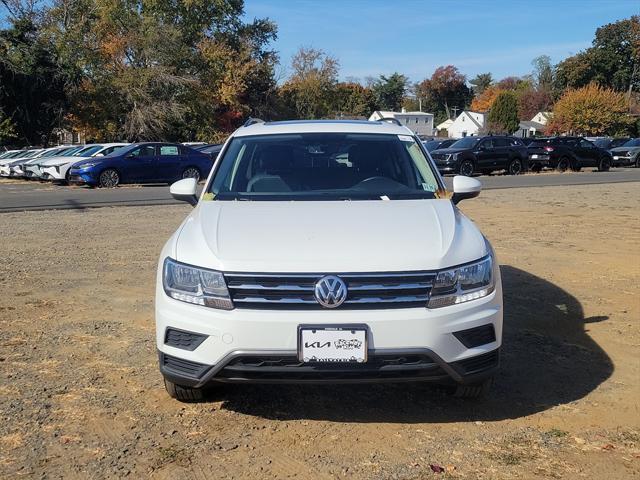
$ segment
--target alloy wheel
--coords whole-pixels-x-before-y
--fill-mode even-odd
[[[200,180],[200,173],[198,169],[194,167],[189,167],[183,172],[182,177],[183,179],[188,178],[195,178],[197,182],[198,181]]]

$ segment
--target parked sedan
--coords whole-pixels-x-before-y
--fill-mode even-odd
[[[33,166],[34,174],[36,169],[40,169],[40,177],[45,180],[60,181],[69,181],[69,176],[71,165],[89,158],[106,156],[128,145],[127,143],[109,143],[105,144],[97,144],[87,145],[81,150],[70,156],[65,155],[51,158],[37,164]]]
[[[81,150],[85,146],[63,146],[61,147],[56,147],[49,149],[39,149],[36,153],[28,158],[23,158],[18,161],[14,161],[11,166],[11,176],[16,177],[27,177],[26,172],[27,166],[33,163],[38,162],[44,157],[52,157],[64,155],[69,155]]]
[[[40,149],[25,149],[14,155],[7,157],[0,162],[0,176],[13,176],[13,171],[14,165],[21,163],[30,159],[42,150]]]
[[[634,165],[640,169],[640,138],[629,139],[623,146],[611,149],[610,152],[612,156],[614,166],[630,166]]]
[[[69,178],[70,182],[110,188],[123,183],[171,183],[182,178],[194,178],[198,180],[208,175],[212,167],[213,163],[210,157],[189,147],[180,144],[158,143],[139,143],[120,149],[109,155],[102,157],[94,157],[74,164],[70,169]]]

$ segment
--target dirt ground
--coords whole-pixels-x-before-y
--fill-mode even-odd
[[[160,247],[189,211],[188,205],[0,214],[0,478],[117,478],[200,479],[227,478],[366,479],[640,478],[640,183],[494,190],[460,205],[493,242],[502,266],[505,300],[505,336],[501,370],[491,395],[480,402],[452,399],[439,389],[423,385],[297,386],[232,386],[207,403],[182,404],[167,397],[157,368],[153,316],[154,272]]]

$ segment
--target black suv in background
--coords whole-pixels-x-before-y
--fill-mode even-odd
[[[545,167],[551,167],[563,172],[569,169],[577,171],[584,167],[597,167],[599,171],[608,171],[612,163],[612,155],[607,151],[598,147],[590,141],[580,137],[554,137],[550,138],[542,138],[534,140],[528,147],[529,164],[532,170],[538,171]]]
[[[447,148],[434,150],[431,155],[441,173],[458,173],[462,175],[470,176],[476,172],[487,173],[497,170],[504,170],[513,175],[524,173],[527,169],[528,152],[526,147],[521,140],[511,136],[495,136],[477,137],[473,136],[460,139]]]

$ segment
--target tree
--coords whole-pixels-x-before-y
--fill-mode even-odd
[[[301,47],[293,57],[291,63],[292,73],[282,90],[296,118],[322,118],[328,116],[331,111],[334,90],[336,85],[339,65],[337,59],[318,49]]]
[[[0,145],[5,145],[11,140],[16,139],[16,134],[15,127],[11,121],[11,119],[6,117],[0,109]]]
[[[635,15],[627,19],[622,20],[597,28],[591,47],[579,53],[560,62],[557,67],[556,92],[560,92],[567,88],[576,88],[585,86],[592,82],[619,91],[625,91],[630,98],[632,91],[640,91],[640,16]]]
[[[518,107],[517,98],[514,92],[508,91],[504,91],[499,93],[488,115],[488,122],[490,133],[505,133],[510,134],[516,131],[519,126]]]
[[[499,94],[506,90],[504,90],[494,85],[492,85],[485,89],[482,94],[473,99],[470,107],[472,111],[480,112],[484,113],[489,111],[492,107]]]
[[[356,82],[352,81],[338,83],[335,88],[334,99],[332,107],[333,112],[338,116],[345,117],[368,117],[376,109],[374,93],[372,89],[364,86]]]
[[[476,98],[481,95],[486,89],[492,85],[493,81],[492,74],[490,73],[482,73],[478,75],[468,82],[472,85],[473,92]]]
[[[381,75],[374,83],[372,88],[377,109],[396,111],[400,110],[408,85],[408,78],[396,72],[389,76]]]
[[[533,75],[535,86],[538,90],[550,91],[553,85],[554,79],[554,69],[551,63],[551,58],[547,55],[542,55],[532,59],[532,64],[534,68]]]
[[[428,103],[432,108],[437,117],[437,112],[443,112],[447,118],[451,118],[451,111],[454,106],[459,110],[463,110],[467,105],[471,99],[471,91],[466,84],[466,76],[460,73],[456,67],[452,65],[447,65],[436,69],[430,78],[424,80],[419,84],[417,88],[419,95],[426,99]]]
[[[517,97],[518,103],[518,110],[519,118],[523,120],[531,119],[537,112],[544,111],[549,111],[553,103],[552,95],[550,91],[543,89],[539,89],[531,87],[518,93]]]
[[[564,94],[556,103],[553,110],[553,116],[547,127],[548,133],[563,133],[593,135],[618,134],[629,130],[631,126],[631,120],[627,114],[629,107],[628,101],[623,93],[591,83],[585,87],[567,90]]]

